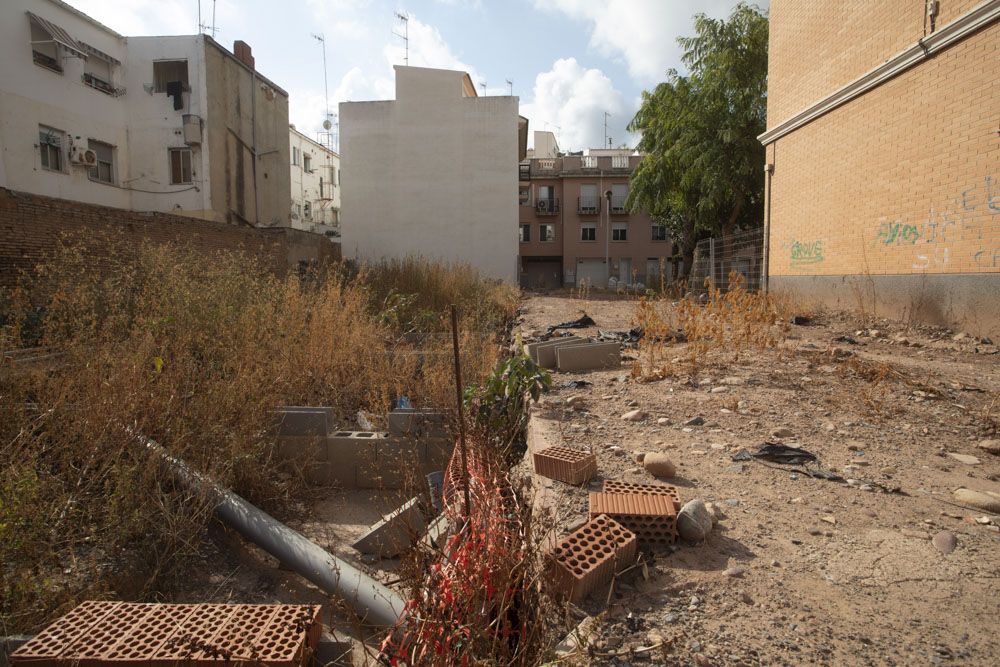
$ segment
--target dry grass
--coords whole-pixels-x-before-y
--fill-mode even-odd
[[[789,308],[786,303],[768,293],[746,291],[742,276],[734,272],[730,276],[730,289],[724,293],[710,284],[706,297],[702,300],[690,295],[675,301],[666,296],[658,297],[646,296],[638,301],[635,322],[643,329],[644,335],[639,347],[639,358],[633,368],[633,376],[649,380],[670,376],[678,370],[669,359],[679,356],[672,348],[677,342],[685,341],[682,358],[687,362],[687,371],[694,376],[711,355],[722,354],[730,361],[736,362],[745,351],[774,347],[787,336]]]
[[[0,347],[5,353],[0,370],[0,634],[30,631],[84,597],[106,594],[137,600],[167,591],[186,556],[196,550],[207,515],[205,504],[174,488],[123,432],[127,423],[237,492],[280,515],[284,500],[300,491],[301,482],[273,475],[273,409],[284,404],[331,405],[345,422],[362,409],[377,415],[388,411],[392,397],[407,395],[425,405],[453,405],[450,347],[441,335],[417,346],[401,334],[419,327],[441,330],[447,302],[463,305],[463,370],[469,383],[481,381],[494,365],[498,349],[481,334],[481,327],[496,327],[513,317],[517,291],[478,279],[472,270],[415,260],[365,268],[362,273],[277,279],[245,255],[225,254],[213,259],[184,249],[152,246],[115,253],[117,264],[95,273],[79,247],[68,247],[4,301]],[[43,348],[24,355],[13,351],[28,347]]]

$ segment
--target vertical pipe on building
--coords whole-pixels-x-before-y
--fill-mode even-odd
[[[774,170],[773,156],[772,161],[765,164],[766,182],[766,202],[762,254],[762,269],[761,283],[765,292],[769,291],[769,246],[771,219],[771,189]],[[774,144],[771,144],[772,152],[772,157],[774,152],[773,149]]]
[[[251,83],[252,133],[251,137],[253,158],[252,170],[254,186],[255,208],[256,226],[260,226],[261,221],[260,200],[257,163],[259,159],[258,154],[257,139],[256,96],[257,85],[255,68],[251,68]]]

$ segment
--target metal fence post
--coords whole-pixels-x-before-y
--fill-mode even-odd
[[[716,280],[715,275],[716,271],[715,256],[715,238],[709,238],[709,270],[708,275],[709,275],[712,287],[716,287]]]

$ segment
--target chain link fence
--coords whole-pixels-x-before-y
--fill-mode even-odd
[[[757,291],[762,287],[763,261],[763,228],[735,233],[727,238],[712,238],[701,241],[696,245],[689,281],[689,285],[695,293],[707,291],[708,282],[724,292],[730,288],[730,274],[734,272],[742,276],[743,287],[749,291]]]

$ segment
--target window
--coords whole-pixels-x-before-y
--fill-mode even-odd
[[[173,148],[169,150],[171,177],[171,184],[186,184],[193,183],[192,158],[192,150],[185,148]]]
[[[519,205],[528,205],[530,200],[530,188],[526,186],[521,186],[523,187],[519,187]]]
[[[311,155],[303,153],[302,159],[303,161],[303,167],[304,171],[308,173],[312,173],[312,160]]]
[[[654,223],[651,227],[651,237],[652,241],[667,241],[667,231],[665,226],[658,224]]]
[[[338,182],[339,175],[336,166],[332,165],[329,166],[331,177],[330,175],[330,180],[331,184]]]
[[[319,195],[320,199],[324,199],[325,198],[324,189],[324,179],[321,175],[319,182]]]
[[[37,65],[59,73],[63,71],[61,62],[59,58],[59,48],[52,35],[32,18],[31,23],[31,39],[33,62]]]
[[[299,165],[299,148],[292,146],[292,160],[291,165]]]
[[[89,179],[110,184],[115,184],[114,163],[114,147],[109,144],[91,139],[88,139],[88,149],[94,151],[97,157],[97,164],[89,169]]]
[[[612,212],[625,212],[625,205],[629,192],[629,186],[626,184],[613,184],[611,187],[612,192],[611,207]]]
[[[525,243],[530,242],[530,224],[520,224],[520,242]]]
[[[95,56],[90,56],[84,63],[84,68],[83,81],[86,85],[102,92],[106,94],[113,95],[115,91],[111,81],[111,63]]]
[[[578,210],[582,213],[597,213],[599,209],[599,198],[596,184],[584,184],[580,186],[580,194]]]
[[[303,207],[304,217],[307,221],[312,219],[312,215],[311,202],[305,201]]]
[[[541,242],[550,242],[554,241],[555,237],[555,228],[554,224],[541,224],[539,237]]]
[[[294,216],[297,218],[301,218],[302,209],[301,204],[297,203],[295,203],[294,207],[295,211]]]
[[[181,90],[189,90],[187,60],[164,60],[154,62],[154,91],[158,93],[171,93],[172,91],[168,89],[168,84],[175,83],[179,84]]]
[[[60,172],[64,171],[63,145],[65,144],[65,133],[59,130],[39,125],[39,141],[40,161],[42,169],[52,171]]]
[[[596,224],[585,224],[581,226],[581,241],[596,241]]]
[[[612,241],[627,241],[627,233],[628,227],[627,223],[615,223],[612,227]]]

